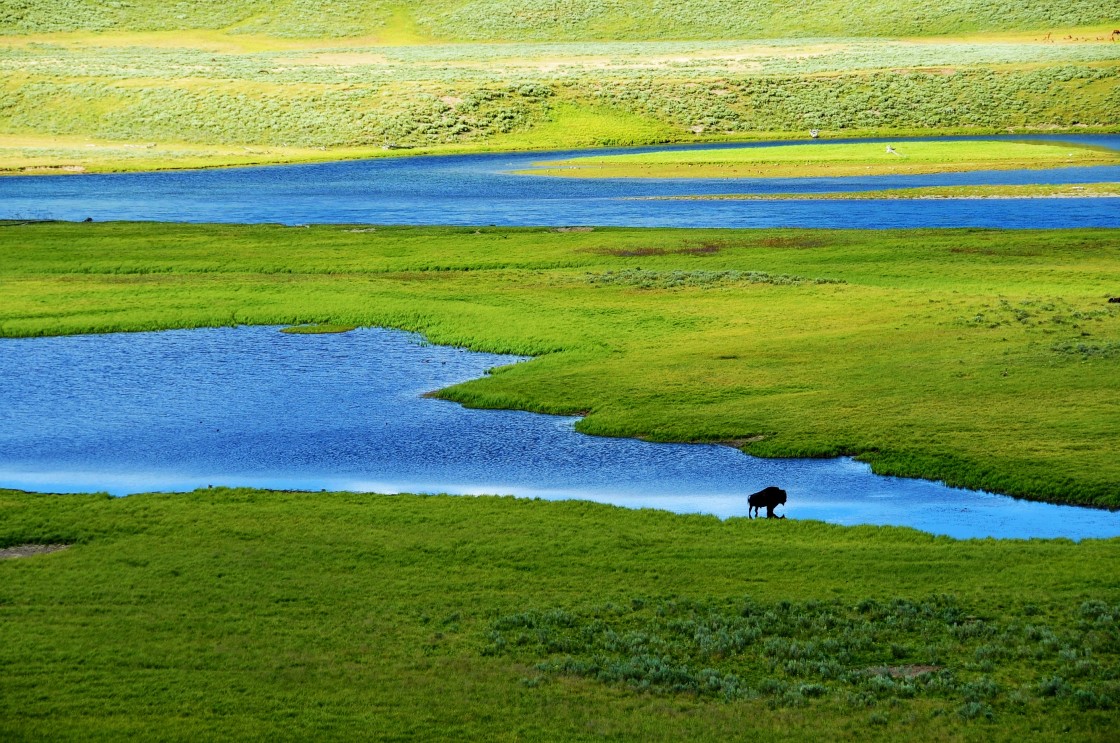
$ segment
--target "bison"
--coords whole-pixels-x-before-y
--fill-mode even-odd
[[[776,506],[785,504],[787,500],[787,494],[785,490],[774,486],[770,486],[748,496],[748,518],[754,518],[758,513],[760,508],[766,507],[766,518],[785,518],[785,516],[775,517],[774,510]]]

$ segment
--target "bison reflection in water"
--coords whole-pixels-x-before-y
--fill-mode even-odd
[[[785,518],[785,516],[775,516],[774,510],[776,506],[785,504],[787,500],[787,493],[782,489],[774,486],[770,486],[748,496],[749,509],[747,517],[752,518],[758,514],[760,508],[766,507],[766,518]]]

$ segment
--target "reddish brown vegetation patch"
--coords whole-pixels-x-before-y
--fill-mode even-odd
[[[668,252],[661,248],[635,248],[631,249],[598,249],[594,251],[600,254],[622,257],[640,257],[660,255],[664,255]]]
[[[714,254],[719,252],[730,245],[724,243],[704,243],[697,246],[680,249],[674,252],[679,254],[698,255],[703,255]]]
[[[809,248],[822,247],[828,244],[826,240],[820,237],[812,236],[791,235],[766,238],[759,241],[759,245],[763,247],[786,248]]]
[[[657,247],[622,248],[605,248],[593,249],[592,252],[604,255],[610,255],[620,257],[638,257],[672,255],[708,255],[715,254],[728,247],[732,247],[731,243],[721,242],[705,242],[697,245],[692,245],[671,250]]]

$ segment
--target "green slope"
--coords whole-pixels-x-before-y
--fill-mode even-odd
[[[1111,3],[1095,0],[1049,5],[953,0],[931,11],[893,2],[843,4],[836,0],[713,3],[610,1],[551,2],[439,0],[433,3],[354,2],[315,3],[299,0],[163,4],[148,0],[96,3],[85,0],[14,0],[0,5],[0,172],[108,171],[303,161],[366,156],[405,147],[418,151],[548,148],[795,136],[816,128],[832,136],[1116,130],[1120,99],[1120,43],[1111,42]]]
[[[171,3],[155,0],[104,2],[97,0],[9,0],[0,7],[0,33],[34,33],[68,31],[215,29],[289,37],[338,37],[389,34],[410,26],[429,38],[447,40],[497,40],[690,39],[843,36],[901,36],[1053,29],[1103,24],[1120,20],[1113,0],[1067,0],[1058,4],[1047,0],[952,0],[922,5],[894,0],[599,0],[433,0],[397,2],[390,0],[240,0],[234,3],[217,0]]]

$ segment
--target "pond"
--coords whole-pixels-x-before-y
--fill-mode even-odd
[[[540,161],[586,155],[671,149],[663,146],[627,149],[392,158],[324,164],[105,175],[0,177],[0,218],[31,218],[205,222],[350,223],[536,226],[587,225],[591,226],[889,228],[918,227],[1001,227],[1005,228],[1120,227],[1120,198],[892,200],[740,201],[656,201],[641,197],[703,194],[840,192],[923,186],[995,184],[1056,184],[1120,181],[1120,165],[931,175],[793,179],[598,179],[554,178],[510,174]],[[1120,149],[1120,135],[1069,136],[1015,136],[1015,140],[1060,141]],[[768,142],[732,145],[751,148],[776,143]],[[866,139],[836,141],[899,141]]]
[[[873,475],[867,465],[848,459],[758,459],[724,446],[653,443],[586,436],[573,430],[577,419],[512,411],[469,410],[454,403],[423,397],[424,393],[486,374],[487,369],[524,360],[430,345],[416,334],[363,328],[343,334],[288,335],[271,326],[25,339],[0,339],[0,420],[0,487],[47,492],[108,492],[183,491],[214,485],[288,489],[512,495],[550,499],[580,498],[628,507],[745,516],[747,494],[773,484],[787,489],[791,501],[778,513],[840,524],[895,524],[960,538],[1109,537],[1120,535],[1120,513],[1029,502],[922,481]]]

